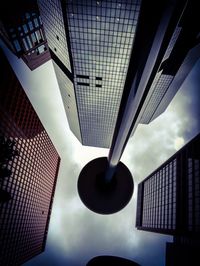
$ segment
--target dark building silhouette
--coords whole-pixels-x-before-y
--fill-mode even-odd
[[[200,241],[200,157],[200,133],[146,178],[138,185],[136,224],[137,229],[164,234],[174,235],[174,243],[167,243],[166,248],[166,266],[190,265],[194,266],[199,259]]]
[[[33,70],[49,60],[50,59],[50,55],[45,35],[36,0],[21,0],[19,1],[15,1],[11,4],[9,1],[5,1],[1,8],[0,13],[0,37],[12,52],[24,61],[31,70]]]
[[[189,266],[194,266],[198,265],[200,256],[199,252],[200,246],[200,240],[199,235],[195,236],[175,236],[174,238],[174,242],[172,243],[167,243],[166,246],[166,266],[177,266],[181,265],[182,266],[186,266],[191,265]]]
[[[58,154],[47,133],[44,129],[38,117],[9,64],[1,51],[0,56],[0,69],[1,73],[0,82],[0,145],[1,149],[0,160],[0,238],[0,265],[21,265],[28,260],[44,251],[45,247],[53,200],[57,178],[60,160]]]
[[[138,266],[140,265],[131,260],[126,259],[121,257],[113,256],[107,256],[103,255],[105,256],[98,256],[93,258],[88,262],[86,266],[100,266],[104,265],[125,266]]]
[[[83,145],[110,148],[112,140],[116,137],[123,117],[127,111],[125,103],[131,102],[132,108],[132,124],[130,133],[134,131],[139,123],[147,124],[164,112],[200,55],[199,35],[199,19],[198,8],[193,1],[166,0],[162,1],[135,0],[117,1],[75,1],[39,0],[38,3],[55,70],[70,128],[75,135]],[[131,100],[127,101],[129,95]]]

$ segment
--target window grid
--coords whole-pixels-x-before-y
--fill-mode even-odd
[[[4,162],[4,166],[11,171],[11,175],[0,180],[0,189],[10,194],[11,200],[4,202],[0,201],[0,265],[20,265],[30,258],[42,252],[45,244],[51,208],[56,181],[59,162],[59,157],[57,152],[27,97],[20,84],[17,80],[7,62],[1,56],[1,63],[4,64],[3,71],[1,78],[0,105],[0,136],[7,140],[14,142],[13,150],[18,150],[17,155]]]
[[[69,1],[66,6],[72,55],[75,75],[74,79],[77,101],[83,144],[93,146],[106,147],[110,146],[115,125],[119,108],[129,62],[140,6],[140,1],[123,1],[123,4],[116,1]],[[89,77],[89,82],[79,80],[81,75]],[[81,82],[89,83],[89,86],[84,86]],[[97,76],[101,79],[96,79]]]
[[[54,61],[53,64],[58,83],[62,98],[62,99],[67,117],[69,124],[70,128],[74,134],[79,140],[81,143],[81,136],[79,122],[78,114],[75,96],[74,87],[73,83],[71,82],[67,76],[58,66]]]
[[[199,171],[200,167],[200,161],[196,158],[188,158],[187,163],[187,177],[188,195],[187,199],[188,203],[188,230],[192,232],[200,232],[200,175]]]
[[[41,15],[42,17],[46,35],[48,42],[48,44],[52,51],[54,51],[56,55],[66,67],[70,72],[72,72],[69,55],[67,41],[64,25],[63,15],[60,1],[58,0],[44,1],[46,0],[39,0],[38,3],[40,10]],[[51,10],[51,12],[48,11]]]
[[[156,76],[151,86],[150,91],[152,88],[154,89],[152,94],[146,105],[145,109],[140,120],[140,123],[145,123],[145,124],[150,122],[161,101],[163,98],[173,79],[174,77],[171,75],[160,74],[162,73],[160,71]]]
[[[144,196],[143,205],[142,226],[145,227],[159,229],[174,230],[176,226],[176,166],[176,158],[173,161],[166,165],[161,169],[148,178],[144,183]]]

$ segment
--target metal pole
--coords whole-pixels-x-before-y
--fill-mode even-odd
[[[136,115],[141,100],[149,79],[153,70],[155,64],[161,48],[164,36],[168,26],[171,16],[174,10],[174,4],[169,4],[164,13],[155,34],[153,43],[147,60],[142,75],[139,79],[140,79],[139,84],[137,82],[138,78],[136,73],[129,95],[126,103],[125,104],[125,108],[123,113],[121,122],[117,131],[116,138],[112,140],[112,144],[109,152],[108,159],[108,168],[105,175],[105,179],[108,184],[111,181],[117,166],[119,162],[125,147],[131,134],[131,129],[136,127],[139,122],[138,115]],[[136,85],[137,83],[137,94],[136,91]]]
[[[131,129],[134,117],[134,111],[135,107],[133,99],[134,99],[134,86],[132,86],[132,88],[126,104],[126,105],[122,119],[116,138],[112,140],[112,144],[109,152],[108,159],[108,167],[105,175],[105,179],[108,184],[111,181],[116,169],[122,155],[124,149],[129,138],[131,133]]]

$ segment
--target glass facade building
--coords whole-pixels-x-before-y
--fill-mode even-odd
[[[66,20],[64,20],[64,18],[62,10],[62,1],[58,0],[53,0],[49,1],[43,0],[38,0],[38,4],[39,6],[40,12],[44,26],[46,35],[48,41],[48,45],[51,50],[52,51],[63,66],[62,67],[67,74],[68,70],[71,74],[72,68],[70,60],[70,57],[67,39],[67,33],[65,29],[66,25]]]
[[[68,33],[68,28],[65,13],[63,13],[63,1],[57,0],[48,1],[44,0],[38,0],[38,3],[48,43],[57,79],[63,102],[69,125],[71,130],[80,142],[82,142],[82,137],[80,127],[78,108],[76,98],[76,92],[74,88],[73,73],[73,64],[70,51],[70,45]]]
[[[74,70],[74,86],[75,86],[80,125],[82,134],[82,144],[100,147],[110,147],[124,87],[135,34],[140,8],[140,0],[130,1],[67,1],[66,9],[69,33]]]
[[[57,80],[62,98],[66,114],[67,114],[68,120],[70,127],[71,130],[80,142],[81,142],[82,139],[81,134],[77,108],[76,101],[76,97],[73,83],[67,75],[60,69],[59,64],[58,66],[54,60],[53,59],[53,64],[57,79]]]
[[[83,145],[102,147],[110,147],[111,142],[118,114],[131,54],[140,8],[140,0],[132,1],[128,0],[123,2],[119,1],[53,1],[39,0],[39,6],[47,38],[54,62],[57,64],[56,71],[57,78],[60,77],[58,71],[62,72],[70,78],[73,83],[74,95],[74,101],[70,103],[76,106],[77,116],[74,116],[74,112],[70,112],[70,108],[65,107],[69,123],[71,129]],[[68,95],[68,89],[66,83],[60,84],[61,95]],[[66,97],[63,97],[64,105],[66,105]],[[76,126],[70,123],[75,120]],[[51,25],[54,25],[53,30]]]
[[[144,104],[143,109],[141,113],[140,123],[147,124],[163,113],[171,101],[174,95],[177,91],[198,59],[200,55],[200,48],[199,41],[196,42],[196,37],[198,34],[199,28],[197,25],[198,21],[199,21],[197,12],[192,13],[196,6],[189,1],[184,4],[183,12],[178,15],[176,10],[178,20],[175,26],[172,31],[171,36],[164,54],[159,66],[157,73],[155,75],[150,88],[150,92]],[[181,11],[181,9],[178,5],[179,11]]]
[[[12,52],[23,60],[31,70],[33,70],[49,60],[51,59],[44,30],[42,21],[40,17],[39,11],[36,0],[28,1],[23,0],[12,4],[12,8],[8,0],[1,9],[0,14],[0,36],[5,43]]]
[[[135,124],[133,127],[132,134],[133,134],[138,124],[148,124],[164,112],[179,89],[195,64],[200,57],[200,41],[198,37],[200,19],[199,17],[197,5],[192,1],[173,1],[171,7],[169,1],[163,1],[165,7],[162,13],[162,19],[159,20],[157,29],[148,56],[145,60],[146,64],[142,72],[141,80],[136,85],[137,92],[135,96],[134,105],[137,106],[142,102]],[[146,27],[143,27],[143,34],[140,44],[142,47],[142,39],[148,39],[148,31],[146,31]],[[143,17],[147,20],[149,15],[146,12]],[[151,17],[149,21],[153,20],[155,18]],[[150,21],[147,27],[151,27]],[[151,11],[151,6],[147,10]]]
[[[200,145],[200,134],[199,134],[187,144],[138,185],[138,194],[136,222],[136,226],[139,230],[143,230],[180,236],[196,236],[200,237],[200,159],[200,153],[199,149]]]
[[[92,0],[88,1],[78,0],[73,1],[55,0],[50,1],[44,0],[39,0],[38,3],[57,77],[70,128],[83,145],[110,148],[112,140],[118,129],[119,121],[123,115],[128,95],[132,92],[133,118],[132,135],[139,123],[147,124],[164,112],[191,69],[200,56],[200,47],[198,35],[199,31],[199,18],[196,4],[191,1],[162,1],[162,3],[136,0],[121,1],[117,0],[99,1]],[[156,12],[153,5],[157,7]],[[68,95],[73,95],[70,99]]]
[[[28,260],[44,251],[45,247],[53,200],[56,184],[60,160],[59,156],[47,133],[44,129],[38,117],[15,75],[5,58],[1,52],[0,57],[1,63],[0,68],[1,72],[0,85],[0,148],[1,151],[0,156],[0,265],[21,265]]]
[[[176,226],[176,190],[177,174],[176,165],[177,161],[175,159],[165,165],[159,170],[157,171],[141,184],[139,184],[138,191],[137,221],[136,225],[140,230],[140,226],[143,228],[149,228],[168,230],[175,230]]]

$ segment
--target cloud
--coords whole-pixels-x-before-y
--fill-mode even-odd
[[[91,159],[102,156],[107,156],[108,150],[83,147],[73,135],[69,129],[51,61],[31,73],[21,60],[15,61],[9,54],[10,60],[14,66],[15,70],[23,85],[25,90],[36,110],[61,157],[61,162],[49,230],[46,249],[45,253],[35,258],[26,264],[36,266],[45,265],[52,266],[56,265],[83,266],[94,256],[105,254],[126,257],[140,263],[144,266],[159,266],[164,265],[165,242],[172,238],[165,236],[135,230],[137,184],[168,158],[176,152],[175,143],[185,143],[199,131],[199,102],[197,84],[200,83],[198,75],[194,70],[191,74],[194,81],[186,81],[165,113],[148,125],[139,125],[135,135],[130,139],[123,155],[122,160],[132,172],[135,184],[135,190],[132,198],[128,206],[118,213],[105,216],[93,213],[82,204],[77,192],[77,180],[82,167]]]
[[[83,205],[78,196],[76,188],[78,173],[81,168],[79,164],[68,163],[72,165],[69,167],[62,161],[57,188],[48,236],[48,245],[54,247],[58,253],[65,254],[66,265],[70,260],[71,265],[85,265],[92,257],[100,255],[115,255],[125,257],[139,262],[139,258],[146,257],[154,259],[156,258],[158,250],[164,256],[165,245],[165,240],[170,239],[165,236],[160,241],[160,236],[153,234],[146,235],[144,232],[136,231],[135,226],[136,198],[137,188],[131,200],[127,207],[120,212],[113,215],[99,215],[92,212]],[[161,256],[154,265],[160,266],[160,262],[164,260]],[[149,252],[145,255],[147,247]],[[65,175],[67,175],[71,173],[70,177]],[[65,184],[63,181],[65,178]]]
[[[200,73],[200,60],[199,60],[177,93],[165,112],[148,125],[139,125],[133,137],[129,139],[128,144],[122,157],[122,161],[126,162],[133,174],[136,181],[138,182],[143,179],[177,151],[178,146],[185,144],[200,132],[200,92],[199,88],[200,78],[199,71]]]
[[[174,141],[174,147],[177,151],[178,150],[184,145],[184,139],[181,137],[177,137]]]

